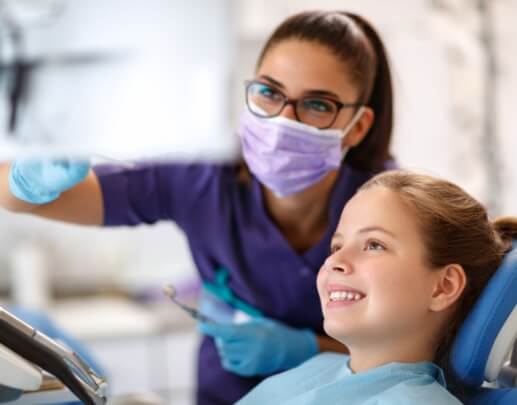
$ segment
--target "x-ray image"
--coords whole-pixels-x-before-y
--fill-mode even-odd
[[[88,156],[97,154],[119,158],[133,158],[168,155],[177,158],[226,158],[233,155],[237,141],[229,126],[230,68],[235,47],[228,0],[192,0],[188,2],[164,0],[3,0],[0,4],[0,160],[22,155],[71,155]]]

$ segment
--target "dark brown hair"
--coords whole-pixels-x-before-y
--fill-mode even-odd
[[[285,20],[272,34],[265,44],[258,60],[257,67],[261,64],[267,52],[276,45],[284,40],[295,39],[318,43],[330,49],[344,64],[347,73],[360,91],[360,97],[357,101],[372,108],[375,114],[375,120],[367,135],[358,146],[351,149],[346,156],[345,161],[357,169],[373,172],[383,171],[385,161],[390,158],[389,149],[393,123],[393,98],[391,74],[384,46],[380,37],[370,24],[363,18],[352,13],[332,11],[306,11],[294,15]]]
[[[359,190],[367,189],[376,186],[382,186],[395,192],[416,218],[426,251],[425,262],[433,268],[440,268],[449,264],[460,264],[466,273],[467,283],[465,289],[457,304],[455,312],[445,334],[441,337],[436,354],[435,361],[446,369],[451,344],[459,328],[490,278],[501,263],[504,255],[512,246],[512,239],[517,237],[517,217],[502,217],[490,222],[485,208],[475,199],[455,184],[434,177],[398,170],[377,175],[364,184]]]

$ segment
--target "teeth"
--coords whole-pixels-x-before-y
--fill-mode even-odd
[[[361,294],[348,291],[331,291],[329,295],[330,301],[357,301],[361,299]]]

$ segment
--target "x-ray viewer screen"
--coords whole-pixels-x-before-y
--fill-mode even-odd
[[[91,0],[85,1],[53,0],[13,0],[5,1],[1,11],[0,46],[1,67],[0,84],[0,160],[27,154],[101,154],[121,158],[135,158],[152,155],[167,155],[190,158],[195,157],[224,158],[233,154],[237,142],[229,127],[229,74],[234,44],[228,0],[191,0],[187,2],[164,0]]]

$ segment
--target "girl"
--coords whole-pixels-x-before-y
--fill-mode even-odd
[[[112,226],[148,224],[163,220],[174,220],[186,233],[195,263],[206,286],[220,287],[220,296],[230,304],[263,317],[247,324],[231,326],[237,347],[220,335],[217,349],[212,338],[204,338],[198,355],[198,404],[233,404],[267,375],[296,366],[319,351],[343,351],[345,347],[324,335],[318,297],[314,287],[317,271],[325,259],[327,247],[343,206],[362,183],[388,166],[392,123],[392,93],[390,72],[382,41],[369,23],[359,16],[344,12],[315,11],[297,14],[284,21],[267,41],[259,58],[254,78],[246,83],[246,104],[239,123],[245,164],[218,165],[208,164],[142,163],[131,169],[98,166],[90,170],[87,163],[64,161],[18,161],[0,166],[0,203],[7,209],[79,224]],[[200,103],[200,114],[211,106]]]
[[[428,176],[401,171],[389,171],[368,181],[346,205],[330,245],[331,253],[319,271],[317,285],[324,317],[324,328],[327,333],[347,346],[349,355],[327,353],[316,356],[297,368],[266,380],[241,400],[239,404],[424,404],[461,404],[445,389],[445,379],[440,366],[445,367],[452,338],[490,277],[499,266],[505,253],[511,248],[511,237],[517,237],[517,218],[503,218],[490,222],[483,206],[454,184]]]

